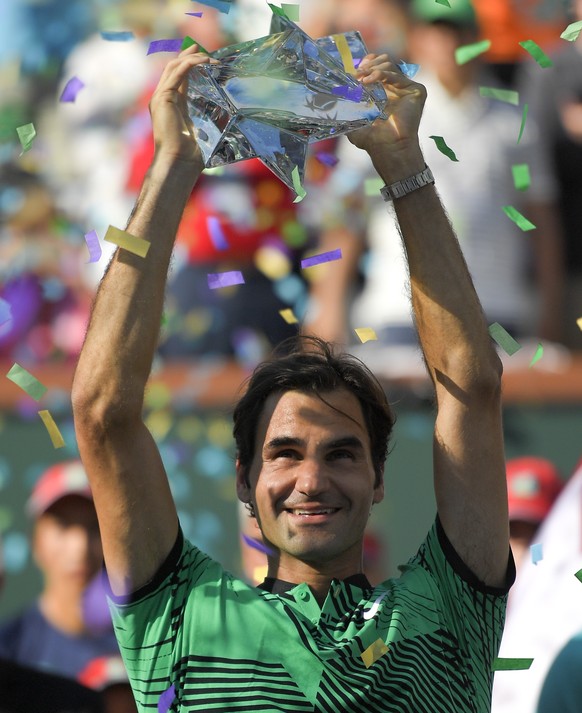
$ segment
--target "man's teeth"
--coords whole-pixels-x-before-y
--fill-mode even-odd
[[[315,511],[306,511],[298,510],[292,511],[296,514],[301,515],[311,515],[330,514],[336,511],[332,508],[329,509],[323,509]]]

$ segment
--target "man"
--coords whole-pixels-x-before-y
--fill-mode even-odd
[[[33,552],[36,563],[43,575],[43,589],[37,601],[14,618],[0,625],[0,656],[17,663],[47,672],[74,679],[89,662],[98,656],[118,654],[118,649],[111,625],[100,632],[91,631],[87,625],[84,609],[85,594],[88,586],[100,571],[103,558],[97,518],[86,476],[81,463],[76,461],[55,464],[48,468],[36,483],[28,503],[29,514],[34,518]]]
[[[387,186],[423,173],[394,202],[409,261],[413,301],[421,343],[435,388],[438,408],[434,442],[434,472],[439,519],[400,579],[372,589],[362,575],[362,540],[370,509],[384,497],[383,470],[393,418],[382,389],[365,367],[349,356],[334,356],[330,347],[317,339],[258,368],[235,412],[237,494],[254,511],[270,554],[267,580],[257,589],[236,580],[182,537],[160,454],[142,419],[143,397],[158,337],[168,265],[181,211],[204,165],[183,114],[180,88],[189,68],[212,61],[192,47],[168,63],[150,105],[157,152],[127,231],[151,243],[146,259],[120,249],[101,284],[74,380],[73,405],[79,448],[93,488],[114,604],[114,622],[140,712],[154,708],[188,711],[487,711],[489,706],[493,659],[496,655],[513,568],[509,557],[507,503],[500,409],[500,364],[456,240],[427,173],[417,136],[425,89],[404,76],[385,55],[367,57],[358,74],[364,84],[382,81],[391,99],[391,117],[351,134],[351,140],[368,153]]]

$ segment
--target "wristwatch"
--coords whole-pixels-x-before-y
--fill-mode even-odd
[[[388,202],[406,195],[424,186],[434,183],[434,177],[430,168],[426,167],[424,170],[410,177],[383,187],[380,192],[384,201]]]

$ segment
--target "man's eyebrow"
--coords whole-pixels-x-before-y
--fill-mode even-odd
[[[289,436],[280,436],[272,439],[264,445],[264,449],[275,449],[284,446],[299,446],[304,445],[304,441],[298,438]]]
[[[335,448],[349,447],[363,449],[364,445],[360,438],[353,436],[346,436],[330,441],[327,445],[326,443],[327,447],[332,449]]]

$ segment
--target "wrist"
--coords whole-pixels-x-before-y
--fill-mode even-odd
[[[426,163],[418,142],[412,144],[404,145],[397,149],[393,147],[381,148],[377,151],[371,154],[372,162],[377,172],[387,185],[406,179],[424,170]]]
[[[170,180],[175,181],[185,186],[193,187],[204,170],[204,165],[201,157],[192,159],[186,159],[160,152],[156,152],[152,163],[148,172],[148,177],[160,180]]]

